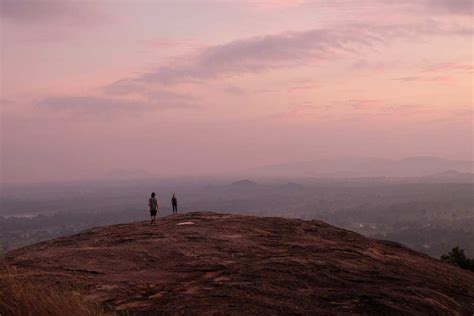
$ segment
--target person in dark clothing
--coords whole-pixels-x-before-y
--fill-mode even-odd
[[[151,221],[151,225],[156,224],[156,217],[159,210],[159,206],[157,198],[154,196],[156,196],[155,192],[152,192],[151,196],[148,203],[150,210]]]
[[[172,206],[173,214],[177,214],[177,199],[175,194],[173,192],[173,195],[171,201]]]

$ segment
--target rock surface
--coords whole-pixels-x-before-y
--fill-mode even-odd
[[[49,285],[76,285],[91,300],[102,303],[112,311],[128,311],[129,315],[194,314],[221,315],[330,314],[434,314],[471,315],[474,311],[474,273],[451,266],[392,242],[369,239],[355,233],[334,227],[323,222],[205,213],[189,213],[159,219],[154,227],[142,222],[94,228],[79,234],[56,239],[9,252],[5,257],[7,263],[16,267],[19,273],[34,282]]]

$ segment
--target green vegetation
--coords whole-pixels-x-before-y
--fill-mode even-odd
[[[446,256],[446,254],[441,256],[442,260],[451,264],[467,270],[473,271],[474,273],[474,259],[471,259],[465,256],[464,251],[465,250],[461,249],[457,246],[456,245]]]

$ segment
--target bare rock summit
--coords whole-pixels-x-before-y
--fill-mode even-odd
[[[4,260],[33,283],[50,286],[71,285],[79,287],[86,298],[103,305],[109,313],[121,312],[130,315],[332,315],[357,314],[390,315],[472,315],[474,311],[474,273],[457,268],[393,242],[370,239],[350,231],[337,228],[320,221],[257,217],[196,212],[161,218],[154,227],[148,221],[94,228],[81,233],[44,242],[6,253]]]

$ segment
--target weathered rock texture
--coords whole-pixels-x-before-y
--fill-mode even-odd
[[[155,227],[143,222],[95,228],[82,233],[41,243],[7,253],[5,260],[33,283],[48,285],[76,285],[91,300],[102,303],[112,311],[128,311],[129,315],[182,314],[234,315],[319,314],[323,315],[353,313],[358,314],[460,314],[471,315],[474,311],[474,273],[456,268],[392,242],[369,239],[355,233],[334,227],[320,221],[308,221],[278,218],[268,218],[208,213],[189,213],[160,219]]]

